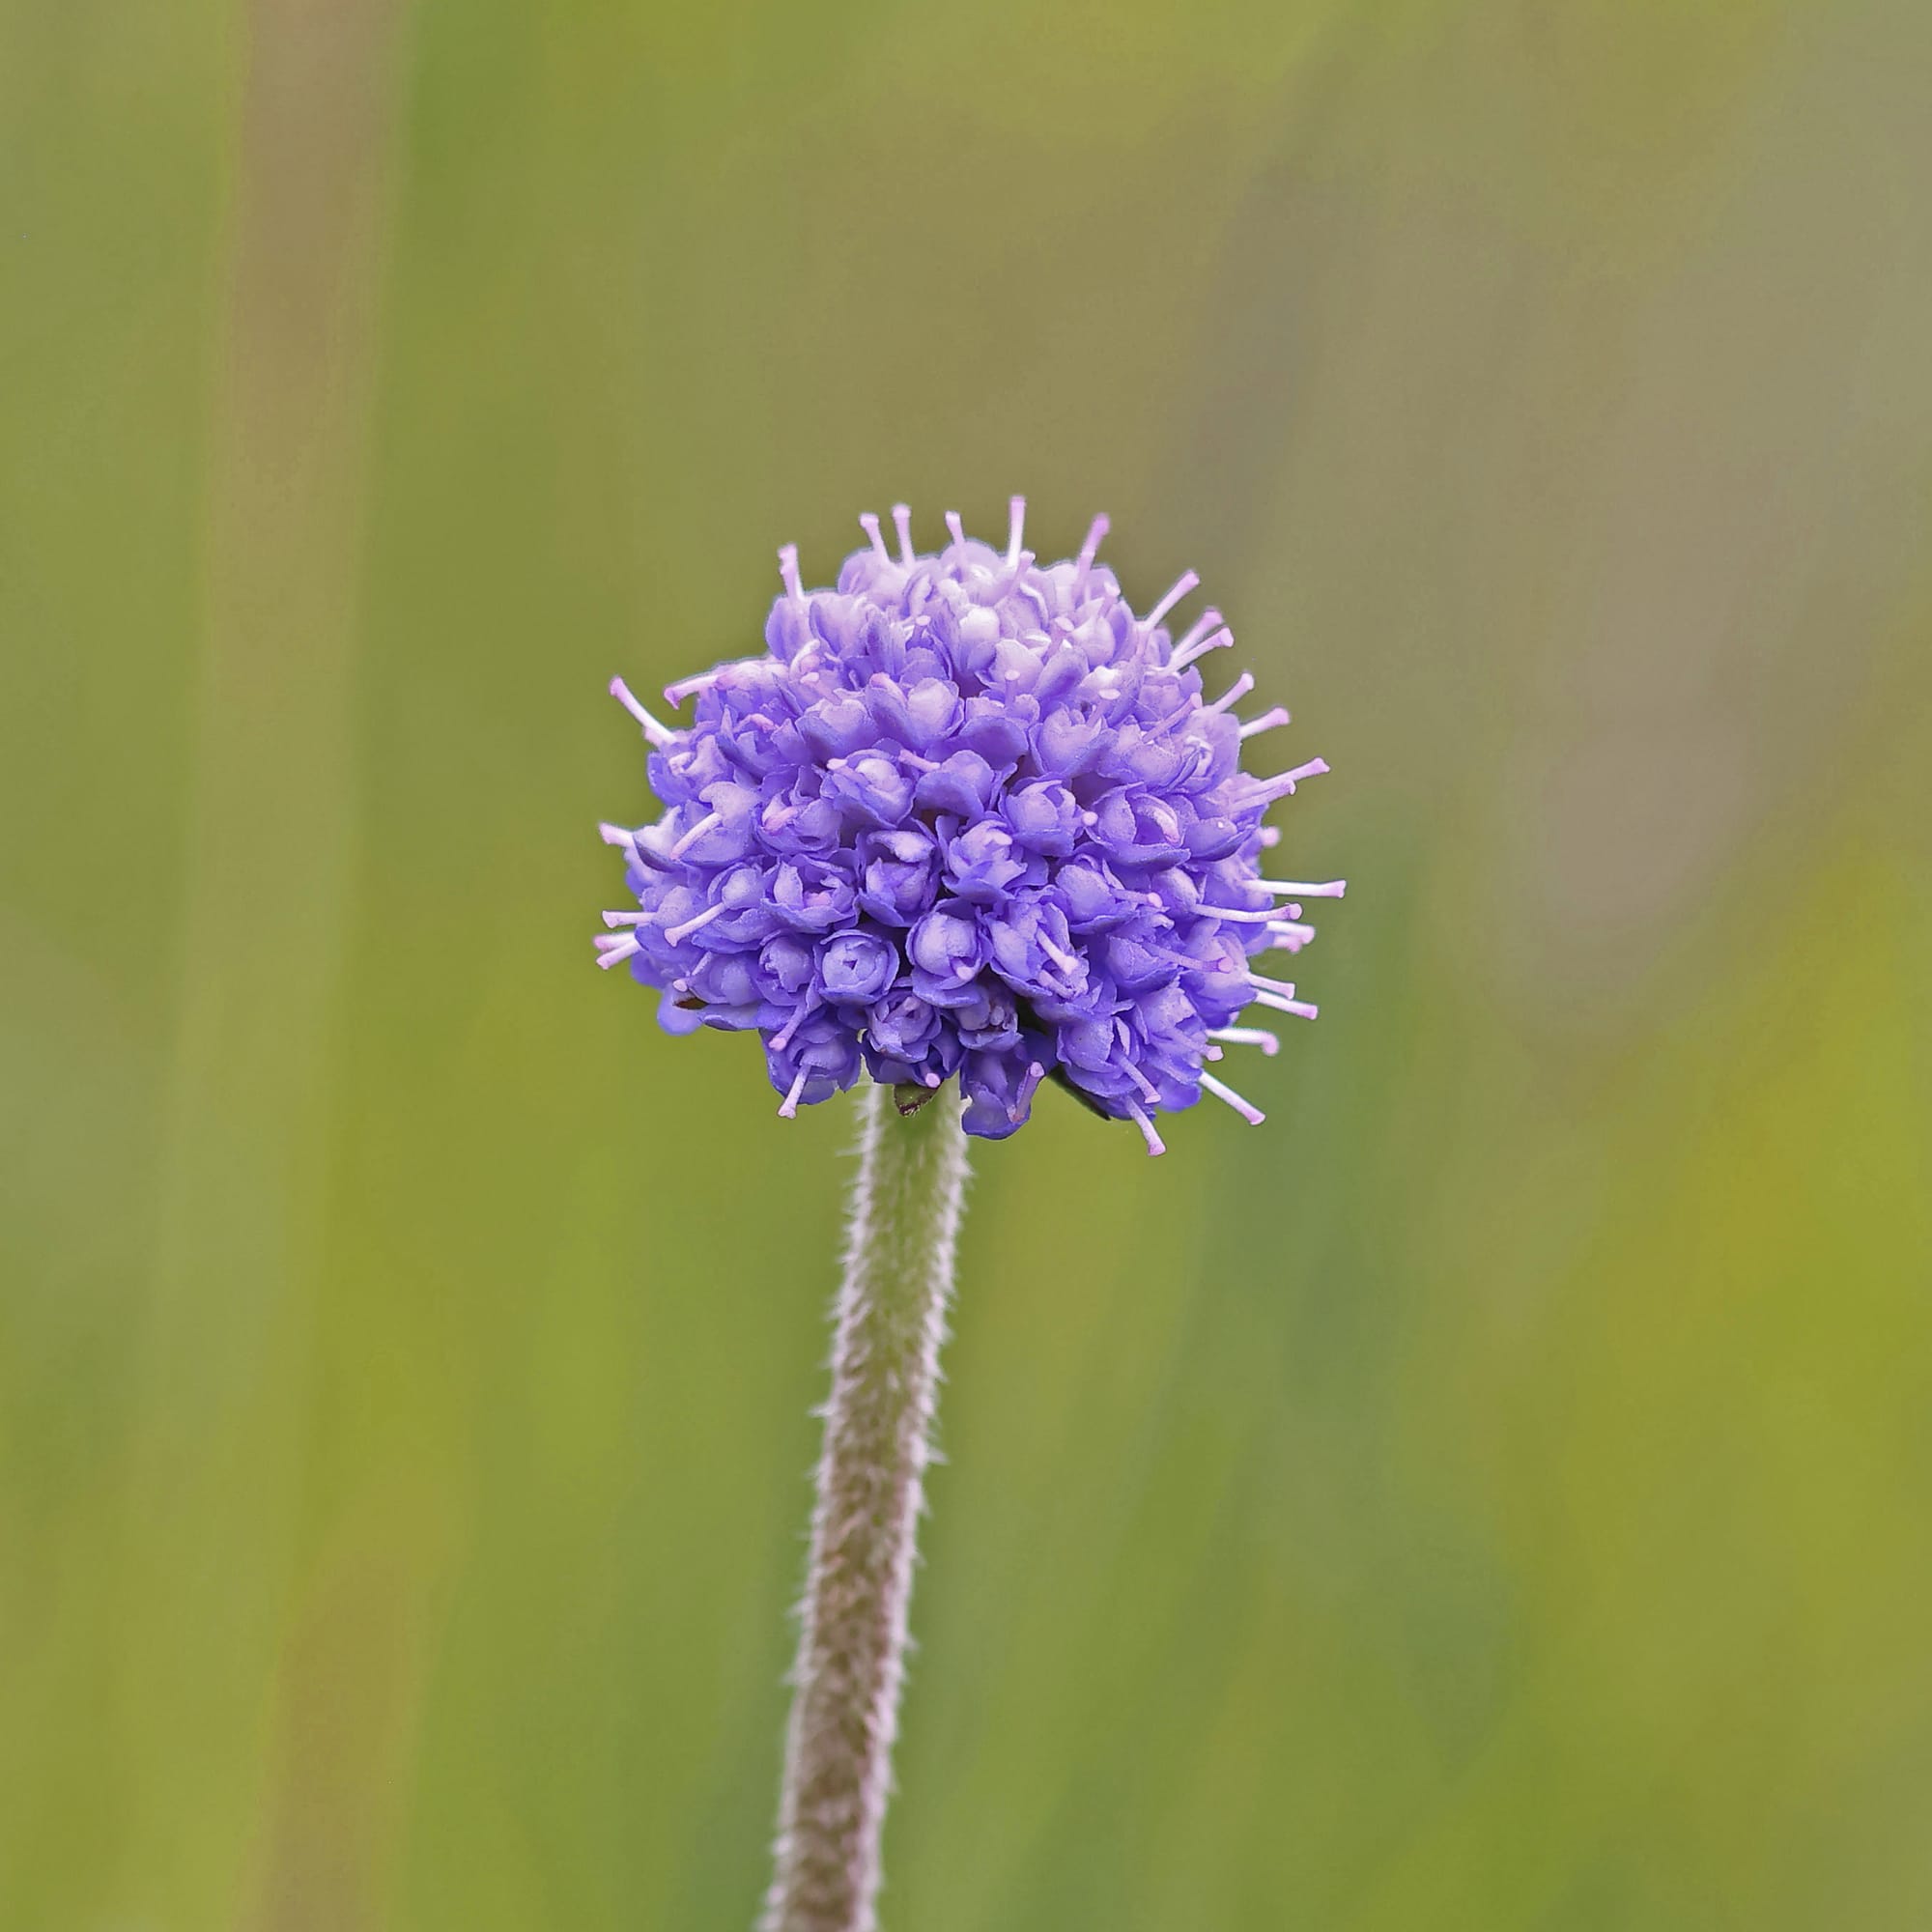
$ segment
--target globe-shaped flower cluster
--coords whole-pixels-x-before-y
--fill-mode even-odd
[[[759,1033],[783,1116],[851,1086],[863,1072],[905,1090],[933,1090],[958,1075],[968,1133],[1002,1139],[1026,1122],[1038,1084],[1049,1076],[1102,1116],[1135,1122],[1152,1153],[1164,1151],[1153,1119],[1212,1094],[1257,1123],[1262,1114],[1206,1069],[1230,1043],[1276,1050],[1272,1033],[1233,1024],[1251,1006],[1312,1019],[1317,1009],[1250,963],[1270,950],[1294,953],[1313,937],[1298,900],[1342,895],[1344,882],[1288,883],[1260,876],[1266,809],[1327,766],[1319,758],[1266,779],[1241,770],[1243,741],[1290,722],[1279,708],[1242,724],[1233,711],[1253,677],[1205,702],[1200,662],[1233,638],[1212,609],[1176,639],[1165,618],[1198,582],[1191,571],[1140,618],[1095,554],[1108,524],[1097,518],[1078,557],[1042,566],[1022,546],[1024,501],[1015,497],[1005,553],[967,537],[954,514],[944,550],[916,555],[906,507],[895,507],[896,555],[871,515],[860,518],[870,544],[845,559],[835,590],[806,590],[793,547],[780,553],[784,588],[764,627],[768,650],[667,688],[673,708],[695,699],[690,727],[664,724],[614,680],[649,745],[648,780],[667,810],[654,824],[601,829],[623,853],[638,909],[608,912],[598,959],[661,991],[660,1022],[674,1034],[704,1026]]]

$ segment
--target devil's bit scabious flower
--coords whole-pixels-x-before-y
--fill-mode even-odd
[[[1266,808],[1326,766],[1319,758],[1266,779],[1240,770],[1242,741],[1289,722],[1279,708],[1243,724],[1232,712],[1254,679],[1204,702],[1199,663],[1233,638],[1211,609],[1177,639],[1164,620],[1197,582],[1191,571],[1138,619],[1095,555],[1107,520],[1096,519],[1077,558],[1042,567],[1022,547],[1023,500],[1014,498],[1006,553],[968,540],[955,514],[945,550],[915,555],[907,509],[895,507],[896,557],[871,516],[834,590],[807,592],[789,546],[762,656],[734,661],[667,690],[672,707],[696,699],[690,728],[668,726],[614,681],[650,745],[649,780],[668,810],[653,826],[603,830],[624,853],[639,910],[607,913],[600,958],[661,991],[660,1019],[673,1033],[708,1026],[759,1032],[786,1117],[870,1073],[834,1351],[764,1932],[875,1932],[882,1828],[908,1638],[907,1609],[970,1134],[999,1139],[1016,1130],[1048,1075],[1102,1116],[1135,1122],[1152,1153],[1164,1151],[1153,1120],[1212,1093],[1254,1122],[1262,1114],[1205,1069],[1231,1043],[1276,1050],[1271,1033],[1232,1023],[1251,1005],[1313,1018],[1293,987],[1252,972],[1254,955],[1309,942],[1299,900],[1344,890],[1261,878]],[[923,1105],[956,1073],[963,1104]]]
[[[868,546],[845,559],[835,590],[806,590],[792,546],[780,551],[783,586],[764,628],[768,650],[667,687],[671,706],[696,699],[689,729],[665,724],[614,680],[649,745],[649,782],[668,810],[654,825],[601,828],[624,853],[639,910],[606,912],[599,959],[660,990],[663,1026],[757,1031],[786,1117],[858,1079],[932,1090],[958,1074],[968,1134],[1002,1139],[1026,1122],[1037,1087],[1049,1075],[1102,1116],[1135,1122],[1153,1154],[1164,1151],[1153,1118],[1194,1106],[1205,1089],[1255,1123],[1262,1113],[1205,1068],[1231,1043],[1276,1050],[1271,1033],[1233,1024],[1249,1006],[1313,1018],[1293,986],[1251,970],[1256,954],[1298,951],[1314,936],[1299,900],[1342,895],[1345,885],[1263,879],[1259,855],[1277,840],[1263,814],[1327,765],[1319,757],[1264,779],[1240,769],[1243,742],[1290,722],[1278,707],[1243,724],[1232,708],[1254,688],[1246,672],[1213,702],[1204,701],[1201,662],[1234,639],[1212,608],[1176,639],[1165,619],[1199,582],[1190,571],[1139,618],[1095,553],[1108,524],[1097,517],[1077,558],[1041,566],[1022,546],[1024,500],[1014,497],[1006,552],[968,538],[952,513],[945,549],[916,555],[906,507],[895,506],[896,556],[867,514]]]

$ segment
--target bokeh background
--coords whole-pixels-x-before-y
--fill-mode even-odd
[[[590,968],[589,936],[617,881],[594,820],[646,815],[639,747],[605,680],[649,686],[753,645],[784,539],[827,581],[866,510],[908,498],[929,545],[948,507],[995,536],[1017,489],[1042,549],[1113,513],[1109,555],[1140,600],[1193,564],[1331,777],[1292,804],[1284,864],[1355,881],[1297,975],[1324,1014],[1240,1080],[1272,1119],[1190,1118],[1161,1163],[1050,1094],[1024,1137],[980,1155],[885,1898],[896,1931],[1898,1932],[1932,1922],[1932,1219],[1931,791],[1932,14],[1917,0],[1329,0],[801,6],[786,0],[7,0],[0,8],[0,1924],[10,1932],[529,1932],[747,1926],[762,1887],[849,1117],[779,1123],[749,1041],[661,1037],[645,995]]]

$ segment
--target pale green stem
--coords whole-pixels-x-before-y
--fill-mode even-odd
[[[904,1667],[915,1544],[953,1268],[953,1250],[968,1165],[958,1097],[948,1091],[902,1116],[895,1095],[913,1100],[918,1091],[867,1085],[859,1097],[863,1135],[836,1332],[781,1793],[775,1875],[762,1922],[764,1932],[874,1932],[882,1833]]]

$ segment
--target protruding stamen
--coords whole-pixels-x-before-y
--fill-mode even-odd
[[[1321,883],[1257,880],[1250,883],[1263,890],[1279,895],[1323,898],[1342,898],[1346,892],[1346,880],[1339,880]]]
[[[1259,718],[1240,726],[1238,736],[1244,740],[1269,730],[1292,723],[1291,713],[1286,707],[1276,706]]]
[[[1157,1103],[1159,1098],[1158,1089],[1139,1068],[1129,1058],[1122,1063],[1125,1071],[1147,1098]]]
[[[967,541],[963,528],[961,517],[956,511],[947,511],[944,518],[954,547],[963,551]]]
[[[681,836],[670,847],[668,856],[672,863],[679,860],[687,849],[708,833],[721,827],[724,821],[722,813],[714,811],[707,814]]]
[[[716,682],[720,672],[715,669],[678,681],[664,688],[665,698],[675,708],[681,706],[687,697],[708,689]]]
[[[1136,1104],[1128,1103],[1128,1114],[1140,1130],[1146,1143],[1150,1156],[1158,1156],[1166,1151],[1165,1146],[1146,1112]]]
[[[1042,952],[1065,973],[1070,974],[1076,971],[1080,963],[1075,956],[1060,947],[1042,932],[1038,937]]]
[[[596,964],[601,968],[608,969],[639,952],[641,948],[635,936],[628,935],[621,939],[610,934],[596,935],[600,950]]]
[[[809,1077],[808,1070],[800,1069],[778,1110],[780,1117],[788,1119],[795,1118],[800,1099]]]
[[[607,926],[612,928],[633,927],[651,923],[654,915],[644,911],[617,911],[606,910],[601,915]],[[598,944],[606,943],[606,936],[598,935]]]
[[[1280,1041],[1275,1035],[1261,1028],[1228,1027],[1209,1032],[1208,1038],[1231,1044],[1259,1046],[1265,1057],[1272,1057],[1279,1051]]]
[[[875,554],[881,561],[890,564],[891,558],[884,542],[878,519],[874,513],[867,512],[862,514],[859,519],[862,528],[867,536]]]
[[[786,543],[778,553],[782,580],[788,599],[795,605],[802,605],[806,601],[799,571],[799,556],[796,545]]]
[[[1316,930],[1312,925],[1291,922],[1271,922],[1266,928],[1271,937],[1265,951],[1278,951],[1296,953],[1315,939]]]
[[[645,738],[653,747],[660,747],[670,742],[674,734],[651,715],[637,698],[621,677],[612,677],[609,688],[611,696],[617,698],[640,724]]]
[[[1280,908],[1272,905],[1256,910],[1228,908],[1215,905],[1203,904],[1197,909],[1201,915],[1226,922],[1239,923],[1271,923],[1279,918]],[[1164,903],[1154,895],[1151,901],[1156,904]]]
[[[1252,673],[1244,671],[1236,680],[1234,686],[1218,699],[1203,708],[1208,714],[1219,714],[1254,690],[1255,680]]]
[[[663,936],[667,942],[672,945],[681,944],[686,937],[724,915],[728,908],[723,904],[710,906],[692,919],[666,929]]]
[[[1256,992],[1255,1003],[1280,1012],[1312,1020],[1318,1016],[1318,1009],[1314,1004],[1266,992]]]
[[[1258,841],[1263,848],[1271,849],[1280,843],[1282,835],[1279,827],[1262,827],[1257,834]]]
[[[1255,780],[1253,788],[1242,801],[1242,809],[1251,809],[1256,802],[1264,798],[1269,802],[1294,793],[1298,782],[1312,777],[1326,774],[1330,769],[1322,758],[1318,757],[1270,780]]]
[[[1164,717],[1142,728],[1149,738],[1166,736],[1204,715],[1204,710],[1196,697],[1190,695]]]
[[[1223,624],[1223,616],[1217,608],[1210,606],[1206,610],[1189,629],[1175,642],[1174,651],[1175,656],[1189,650],[1211,631]]]
[[[781,1051],[787,1047],[804,1021],[816,1007],[818,1003],[815,997],[809,995],[800,1001],[782,1029],[771,1038],[769,1044],[772,1049]]]
[[[908,506],[902,503],[892,506],[892,515],[898,537],[903,567],[909,571],[914,567],[916,560],[910,534],[910,512]]]
[[[631,830],[609,822],[600,822],[598,827],[603,842],[625,850],[636,857],[636,837]]]
[[[1110,529],[1110,520],[1104,513],[1094,519],[1077,558],[1076,586],[1083,584],[1091,569],[1102,541]]]
[[[1020,495],[1009,498],[1009,539],[1006,558],[1008,570],[1015,570],[1019,567],[1026,504],[1026,498]]]
[[[1261,1124],[1265,1119],[1264,1114],[1217,1078],[1204,1071],[1199,1077],[1202,1088],[1229,1104],[1251,1125]]]
[[[1169,668],[1173,670],[1184,669],[1210,651],[1231,646],[1235,640],[1232,631],[1224,626],[1209,635],[1185,653],[1177,651],[1170,660]]]
[[[1183,573],[1141,621],[1141,628],[1144,634],[1150,634],[1159,625],[1161,620],[1173,607],[1199,585],[1200,580],[1197,573],[1190,569]]]
[[[1042,1064],[1035,1062],[1030,1064],[1009,1112],[1009,1118],[1017,1122],[1024,1118],[1036,1091],[1045,1076],[1045,1069]]]

